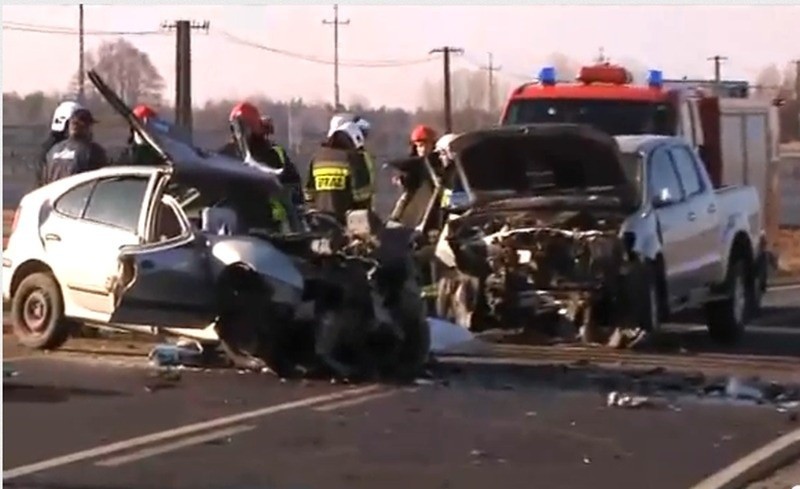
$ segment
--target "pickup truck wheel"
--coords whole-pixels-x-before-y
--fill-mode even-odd
[[[634,309],[634,316],[635,326],[649,333],[658,333],[661,329],[661,319],[657,268],[655,264],[651,262],[637,264],[638,273],[634,274],[633,279],[629,284],[632,296],[636,299],[631,305]]]
[[[747,319],[759,317],[761,310],[763,297],[766,290],[767,274],[767,267],[766,260],[763,256],[754,266],[751,272],[751,278],[746,285],[747,298]]]
[[[744,327],[747,311],[747,274],[744,260],[738,259],[730,264],[726,281],[727,299],[711,302],[706,305],[707,324],[710,336],[716,342],[726,344],[733,344],[741,338],[744,332]]]
[[[67,341],[73,328],[73,324],[64,317],[64,310],[63,299],[60,288],[52,274],[43,272],[38,272],[30,275],[23,279],[12,298],[11,311],[13,330],[16,337],[22,344],[30,348],[44,350],[57,349]]]

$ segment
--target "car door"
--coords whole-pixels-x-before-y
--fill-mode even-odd
[[[51,206],[44,207],[39,228],[40,237],[45,253],[46,260],[62,287],[62,292],[67,305],[74,304],[82,308],[91,309],[91,304],[98,300],[98,295],[92,290],[87,270],[91,261],[91,254],[87,252],[86,242],[93,234],[93,226],[81,219],[97,180],[91,180],[72,187],[54,200]]]
[[[689,246],[690,233],[687,227],[687,207],[684,200],[684,194],[673,162],[669,154],[667,146],[661,145],[651,151],[648,160],[648,195],[652,202],[657,219],[662,246],[662,253],[669,290],[672,296],[683,296],[691,289],[691,284],[687,282],[687,271],[689,270],[691,253]]]
[[[677,144],[670,147],[669,151],[684,191],[685,199],[688,236],[688,244],[687,271],[688,281],[693,288],[698,288],[706,286],[711,282],[720,261],[718,241],[718,219],[714,193],[707,186],[701,176],[698,166],[699,162],[692,151],[685,145]]]
[[[143,237],[140,229],[148,207],[148,199],[154,188],[157,178],[153,173],[146,175],[129,175],[100,179],[96,183],[81,218],[81,226],[84,232],[80,252],[76,252],[82,265],[79,275],[81,280],[85,306],[92,311],[106,315],[113,311],[112,287],[117,274],[119,254],[123,247],[143,243]]]
[[[148,231],[148,243],[124,247],[120,255],[120,262],[125,264],[119,271],[114,291],[115,306],[110,319],[111,323],[181,328],[203,328],[212,322],[217,314],[215,290],[210,268],[209,250],[202,235],[195,235],[187,218],[175,200],[168,197],[160,201],[158,208],[154,209],[152,223]]]

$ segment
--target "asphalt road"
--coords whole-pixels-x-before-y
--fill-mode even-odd
[[[631,353],[634,359],[606,366],[602,362],[566,367],[559,361],[531,363],[510,359],[497,363],[445,361],[433,381],[409,386],[341,386],[322,381],[282,382],[267,374],[242,374],[228,370],[181,373],[180,379],[157,377],[141,357],[93,357],[72,349],[73,353],[27,356],[4,343],[4,353],[20,374],[4,381],[4,483],[7,487],[53,489],[172,488],[218,488],[265,489],[409,487],[427,488],[514,487],[580,488],[597,487],[671,489],[688,487],[798,425],[796,417],[775,407],[678,397],[659,407],[630,410],[605,406],[605,392],[625,379],[653,376],[636,369],[636,358],[656,355]],[[751,328],[744,346],[724,352],[711,348],[694,325],[674,326],[675,349],[661,353],[666,372],[679,369],[711,370],[715,376],[732,363],[720,363],[715,371],[704,361],[724,358],[762,358],[764,367],[747,366],[750,373],[800,382],[800,311],[800,292],[796,289],[769,294],[767,316]],[[798,357],[798,368],[790,371],[772,364],[774,355]]]

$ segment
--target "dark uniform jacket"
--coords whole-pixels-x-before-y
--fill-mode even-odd
[[[42,144],[41,150],[37,161],[35,178],[38,186],[41,186],[45,184],[45,170],[47,163],[47,156],[51,148],[58,143],[66,139],[66,134],[63,132],[59,132],[51,131],[46,139]]]
[[[357,209],[369,209],[371,201],[371,175],[363,154],[355,150],[346,151],[323,146],[317,151],[309,165],[309,170],[305,187],[306,201],[316,210],[332,214],[344,223],[347,211]]]
[[[105,150],[95,142],[73,138],[69,138],[51,147],[46,158],[46,163],[43,174],[43,184],[48,184],[62,178],[84,172],[101,168],[108,164],[108,159]]]

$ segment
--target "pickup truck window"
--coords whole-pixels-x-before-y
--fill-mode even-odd
[[[675,146],[669,149],[686,196],[688,198],[703,192],[704,188],[698,172],[696,160],[687,148],[682,146]]]
[[[84,219],[116,227],[137,234],[138,221],[142,210],[145,194],[150,180],[146,177],[122,177],[102,180],[98,181],[84,214]]]
[[[665,148],[657,148],[651,154],[649,161],[649,176],[648,180],[649,190],[649,197],[652,199],[660,198],[663,202],[670,202],[674,203],[682,201],[684,197],[682,188],[677,174],[671,159]]]
[[[54,208],[57,212],[66,216],[77,219],[81,218],[88,202],[90,195],[95,184],[95,180],[80,185],[69,190],[55,201]]]

